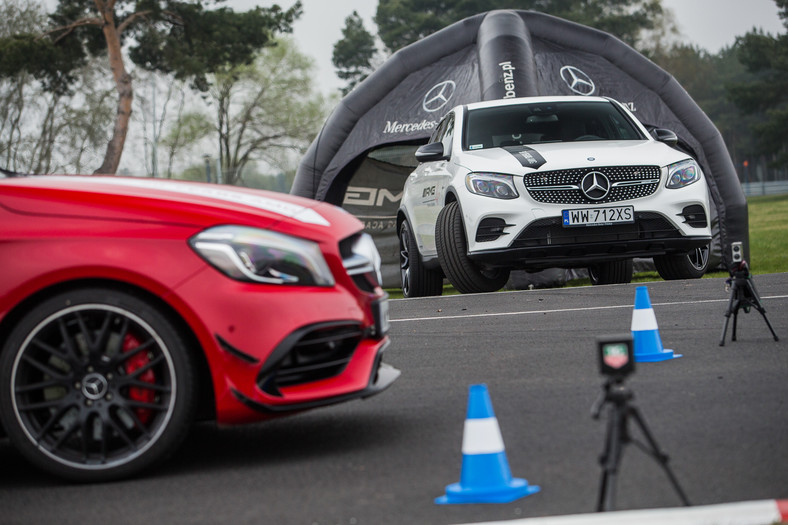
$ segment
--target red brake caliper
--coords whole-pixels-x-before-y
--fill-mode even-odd
[[[131,374],[137,370],[147,365],[150,361],[146,351],[140,351],[127,360],[125,366],[125,370],[127,374]],[[129,398],[135,401],[150,403],[154,402],[155,398],[155,394],[154,390],[141,387],[135,386],[129,388]],[[134,335],[126,334],[123,344],[123,352],[125,353],[133,350],[139,347],[141,343]],[[147,424],[152,416],[152,410],[144,408],[135,408],[134,410],[137,417],[143,424]],[[151,384],[155,384],[155,375],[152,369],[148,369],[139,375],[139,381]]]

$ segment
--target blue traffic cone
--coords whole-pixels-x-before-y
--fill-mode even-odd
[[[475,503],[507,503],[539,491],[541,487],[528,485],[526,480],[512,477],[505,453],[503,441],[486,385],[480,384],[471,386],[464,430],[462,448],[463,458],[460,482],[451,484],[446,487],[446,494],[434,500],[438,504]]]
[[[647,286],[640,286],[636,288],[635,303],[632,317],[631,328],[634,345],[635,362],[657,362],[682,357],[680,354],[676,354],[671,350],[664,349],[660,337],[655,314],[650,302]]]

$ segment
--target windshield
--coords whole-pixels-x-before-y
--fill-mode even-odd
[[[463,140],[463,149],[470,150],[544,143],[601,140],[643,140],[644,137],[626,115],[611,103],[603,101],[563,102],[537,103],[475,109],[468,112]]]

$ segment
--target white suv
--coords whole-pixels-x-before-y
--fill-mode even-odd
[[[419,165],[406,182],[398,217],[402,287],[405,297],[441,294],[443,275],[462,293],[497,291],[506,283],[511,269],[539,270],[552,267],[588,268],[593,284],[623,283],[632,280],[632,257],[653,257],[657,270],[664,279],[696,278],[702,276],[708,264],[708,246],[711,240],[708,189],[701,169],[693,158],[677,148],[677,135],[667,130],[654,130],[656,140],[625,107],[612,99],[592,97],[535,97],[475,103],[456,107],[443,118],[428,143],[416,150]]]

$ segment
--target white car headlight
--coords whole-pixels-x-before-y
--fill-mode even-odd
[[[701,174],[700,168],[694,160],[687,160],[667,166],[668,173],[666,187],[672,189],[682,188],[700,180]]]
[[[489,197],[504,199],[512,199],[520,197],[513,183],[513,176],[493,173],[469,173],[466,177],[466,187],[472,193]]]
[[[190,244],[195,251],[210,264],[231,278],[241,281],[260,283],[314,286],[334,286],[334,279],[318,245],[314,242],[267,230],[240,226],[218,226],[206,230],[189,239]]]

